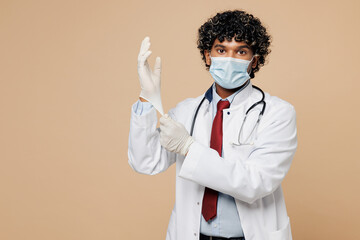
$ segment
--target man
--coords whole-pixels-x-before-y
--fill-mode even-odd
[[[149,38],[144,38],[138,60],[138,70],[142,90],[139,101],[133,105],[129,138],[129,163],[134,170],[141,173],[153,175],[163,171],[176,162],[176,202],[170,218],[166,239],[170,240],[211,239],[292,240],[290,220],[287,214],[281,184],[290,167],[297,145],[295,110],[292,105],[253,86],[251,80],[263,65],[269,52],[270,37],[258,18],[243,11],[236,10],[222,12],[211,18],[199,28],[198,47],[206,66],[215,82],[204,95],[182,101],[160,119],[160,129],[156,129],[157,119],[155,108],[162,112],[160,93],[160,77],[161,67],[160,58],[157,57],[153,73],[149,68],[147,59],[151,53]]]

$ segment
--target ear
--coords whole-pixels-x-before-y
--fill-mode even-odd
[[[211,59],[209,55],[209,51],[208,50],[204,50],[205,60],[206,58],[206,63],[207,65],[211,65]]]
[[[254,68],[257,66],[257,61],[258,63],[259,56],[254,56],[254,57],[251,67]]]

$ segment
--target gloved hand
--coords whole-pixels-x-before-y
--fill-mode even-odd
[[[145,37],[141,45],[140,51],[138,57],[138,74],[140,82],[141,87],[141,91],[140,96],[148,101],[159,111],[161,115],[164,115],[163,110],[161,99],[160,85],[161,81],[160,74],[161,76],[161,61],[160,57],[157,57],[154,66],[153,73],[150,68],[147,60],[152,52],[148,50],[150,46],[150,41],[149,37]]]
[[[185,128],[181,123],[175,121],[167,114],[166,114],[160,118],[160,142],[163,147],[164,147],[169,151],[173,152],[178,153],[185,156],[186,155],[188,151],[190,146],[194,141]]]

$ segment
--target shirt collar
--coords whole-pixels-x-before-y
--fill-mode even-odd
[[[234,93],[226,98],[229,102],[236,105],[237,104],[241,102],[249,96],[252,90],[252,86],[251,81],[250,79],[244,86]],[[211,87],[206,91],[205,96],[205,98],[211,103],[214,99],[214,103],[217,104],[220,99],[221,101],[221,97],[217,94],[216,89],[215,83],[213,83]]]

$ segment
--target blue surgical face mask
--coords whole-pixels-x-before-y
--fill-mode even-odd
[[[233,89],[241,86],[251,77],[247,71],[249,64],[253,61],[254,55],[251,60],[246,60],[229,57],[213,57],[212,58],[210,54],[211,62],[209,71],[212,76],[217,84],[226,89]]]

